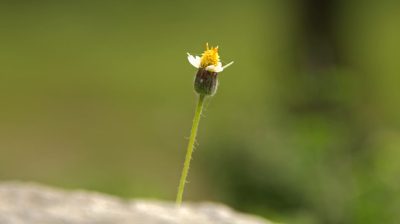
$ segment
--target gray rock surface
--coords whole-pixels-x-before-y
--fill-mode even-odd
[[[13,182],[0,182],[0,224],[218,224],[268,224],[268,221],[261,218],[236,212],[229,208],[223,205],[211,203],[185,203],[181,208],[177,208],[174,203],[169,202],[138,200],[125,200],[115,197],[93,192],[81,191],[67,191],[41,185],[31,183]]]

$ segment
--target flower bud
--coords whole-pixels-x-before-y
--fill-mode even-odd
[[[207,70],[203,68],[199,68],[199,69],[196,75],[194,83],[194,88],[197,93],[201,95],[211,96],[215,94],[218,86],[217,72],[207,71]]]

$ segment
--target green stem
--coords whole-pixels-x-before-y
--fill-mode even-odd
[[[179,186],[176,200],[176,204],[179,206],[181,205],[186,181],[188,174],[193,151],[198,128],[201,115],[205,97],[205,95],[199,95],[198,103],[197,104],[193,121],[190,137],[187,149],[186,157],[185,158],[184,165],[181,176]]]

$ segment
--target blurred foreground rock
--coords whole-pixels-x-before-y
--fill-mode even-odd
[[[268,224],[269,222],[263,219],[253,216],[238,213],[225,206],[211,203],[192,203],[183,205],[181,208],[177,208],[173,203],[156,201],[134,200],[128,201],[111,196],[98,193],[82,191],[66,191],[31,183],[11,182],[0,182],[0,224],[218,224]]]

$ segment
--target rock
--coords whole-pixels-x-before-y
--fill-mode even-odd
[[[226,206],[212,203],[186,203],[180,208],[176,207],[174,203],[168,202],[140,200],[125,200],[115,197],[93,192],[81,191],[66,191],[31,183],[13,182],[4,182],[0,184],[0,224],[218,224],[266,224],[271,223],[264,219],[257,217],[236,212]]]

